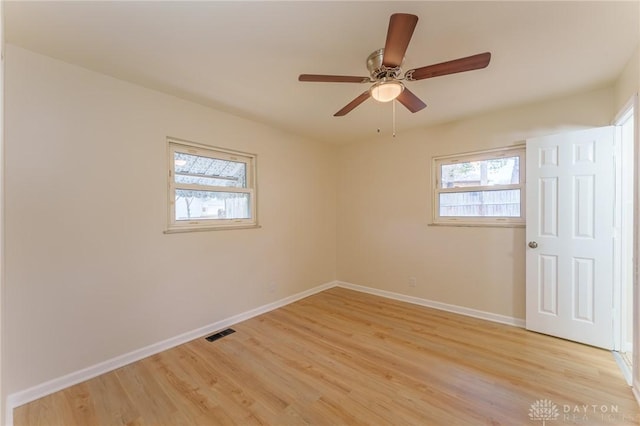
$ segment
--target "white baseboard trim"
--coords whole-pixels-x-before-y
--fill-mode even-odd
[[[614,358],[625,380],[629,386],[632,386],[632,373],[630,368],[622,357],[619,351],[611,351]]]
[[[632,392],[639,406],[640,404],[640,382],[636,381],[633,385],[632,388]]]
[[[337,286],[336,282],[332,281],[259,307],[216,322],[208,325],[116,357],[83,369],[29,388],[25,390],[13,393],[7,396],[6,401],[5,426],[13,426],[13,410],[17,407],[71,386],[85,381],[95,377],[190,341],[207,335],[219,330],[287,305],[325,290]]]
[[[341,281],[336,281],[337,286],[349,289],[400,301],[406,302],[432,308],[476,318],[523,328],[525,327],[525,321],[521,319],[493,313],[474,309],[435,301],[374,288],[363,286]]]

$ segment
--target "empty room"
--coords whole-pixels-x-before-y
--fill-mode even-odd
[[[0,423],[10,426],[70,425],[640,425],[640,296],[638,281],[640,27],[640,1],[2,1],[0,216]]]

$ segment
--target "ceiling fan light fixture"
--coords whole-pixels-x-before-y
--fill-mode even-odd
[[[397,98],[401,94],[404,89],[404,85],[399,81],[395,80],[385,81],[384,80],[374,84],[370,89],[370,93],[374,100],[381,102],[389,102]]]

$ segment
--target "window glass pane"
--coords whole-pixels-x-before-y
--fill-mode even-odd
[[[246,163],[188,154],[179,152],[174,152],[175,182],[180,183],[193,184],[209,186],[216,186],[246,188]]]
[[[443,164],[441,167],[441,188],[447,188],[477,186],[506,185],[511,184],[519,184],[519,156],[500,158],[485,160],[455,163],[456,164]]]
[[[211,220],[234,219],[251,219],[250,198],[250,194],[246,193],[219,192],[209,191],[199,191],[176,189],[175,206],[175,217],[177,221],[184,220]]]
[[[440,216],[445,217],[459,216],[468,217],[520,217],[520,200],[521,196],[519,188],[514,190],[484,191],[445,193],[440,193]]]

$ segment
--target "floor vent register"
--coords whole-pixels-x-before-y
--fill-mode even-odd
[[[205,338],[210,342],[212,342],[235,332],[236,331],[230,328],[226,329],[211,335]]]

